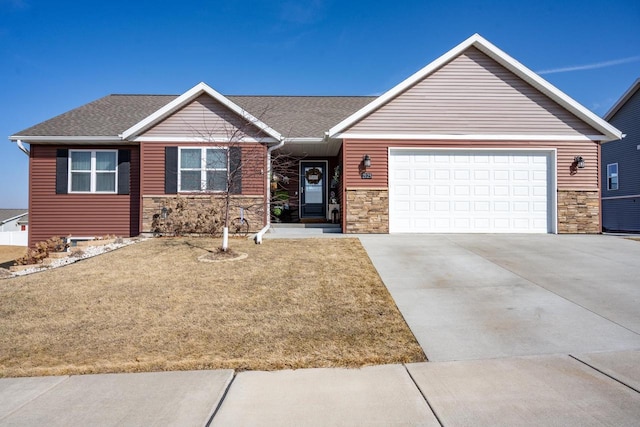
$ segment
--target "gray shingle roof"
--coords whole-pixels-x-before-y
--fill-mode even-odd
[[[372,101],[376,97],[320,96],[226,96],[232,101],[271,127],[287,137],[321,137],[333,126]],[[21,136],[117,136],[170,102],[178,95],[109,95],[38,124],[15,134]]]
[[[162,107],[178,96],[172,95],[109,95],[74,109],[19,132],[15,135],[26,136],[116,136]]]
[[[26,215],[29,211],[26,209],[0,209],[0,223],[3,223],[10,219],[15,218],[22,215]]]

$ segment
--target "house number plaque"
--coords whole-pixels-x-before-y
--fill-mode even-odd
[[[372,173],[368,172],[364,172],[361,174],[361,178],[364,179],[372,179]]]

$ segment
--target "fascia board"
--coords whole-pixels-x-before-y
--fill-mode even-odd
[[[130,139],[131,142],[157,142],[196,143],[204,143],[208,142],[215,143],[228,143],[232,142],[249,143],[256,143],[275,144],[281,142],[271,137],[257,138],[248,137],[238,141],[230,141],[229,138],[223,137],[178,137],[170,136],[166,137],[158,136],[138,136]]]
[[[640,78],[638,78],[631,86],[616,102],[609,110],[604,116],[604,120],[609,121],[618,111],[635,93],[640,87]]]
[[[300,143],[314,143],[323,142],[324,138],[303,137],[292,137],[288,138],[284,138],[285,142]]]
[[[534,72],[488,41],[477,34],[473,36],[476,40],[472,44],[477,48],[524,80],[594,128],[602,132],[605,138],[600,141],[605,142],[622,138],[622,132],[617,129],[570,97]]]
[[[354,123],[363,118],[401,93],[448,62],[470,46],[474,41],[477,34],[475,34],[446,53],[430,63],[403,81],[386,92],[364,107],[342,121],[328,131],[328,136],[333,137],[340,132]]]
[[[0,221],[0,225],[1,223],[2,225],[9,222],[20,218],[28,214],[28,211],[26,211],[23,213],[18,215],[7,219],[2,221]]]
[[[31,136],[13,135],[8,138],[12,141],[16,141],[20,140],[24,142],[31,143],[38,142],[43,143],[47,142],[56,143],[118,143],[123,143],[120,137],[116,136]]]
[[[119,136],[123,139],[128,139],[140,133],[189,103],[202,94],[206,93],[231,110],[272,137],[279,140],[283,137],[279,133],[255,117],[203,82],[201,82],[166,105],[125,131]]]
[[[608,141],[622,138],[622,133],[617,129],[581,105],[545,80],[478,34],[474,34],[464,41],[370,103],[329,130],[329,136],[334,137],[348,127],[395,97],[405,90],[432,73],[453,59],[472,46],[477,48],[552,99],[559,104],[596,129],[602,132],[604,137],[601,141]]]

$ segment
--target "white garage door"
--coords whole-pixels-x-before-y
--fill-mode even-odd
[[[459,151],[423,150],[392,150],[389,156],[390,226],[390,232],[485,233],[541,233],[554,232],[554,199],[550,188],[554,188],[554,156],[549,151],[494,151],[472,150]]]

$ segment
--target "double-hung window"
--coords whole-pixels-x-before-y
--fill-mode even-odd
[[[618,163],[607,164],[607,190],[618,190],[619,185],[618,174]]]
[[[200,148],[179,148],[179,168],[178,185],[179,191],[183,192],[226,191],[228,182],[228,150],[225,148],[211,148],[204,147]]]
[[[69,150],[69,179],[68,186],[70,192],[87,193],[117,193],[117,180],[118,150]]]

